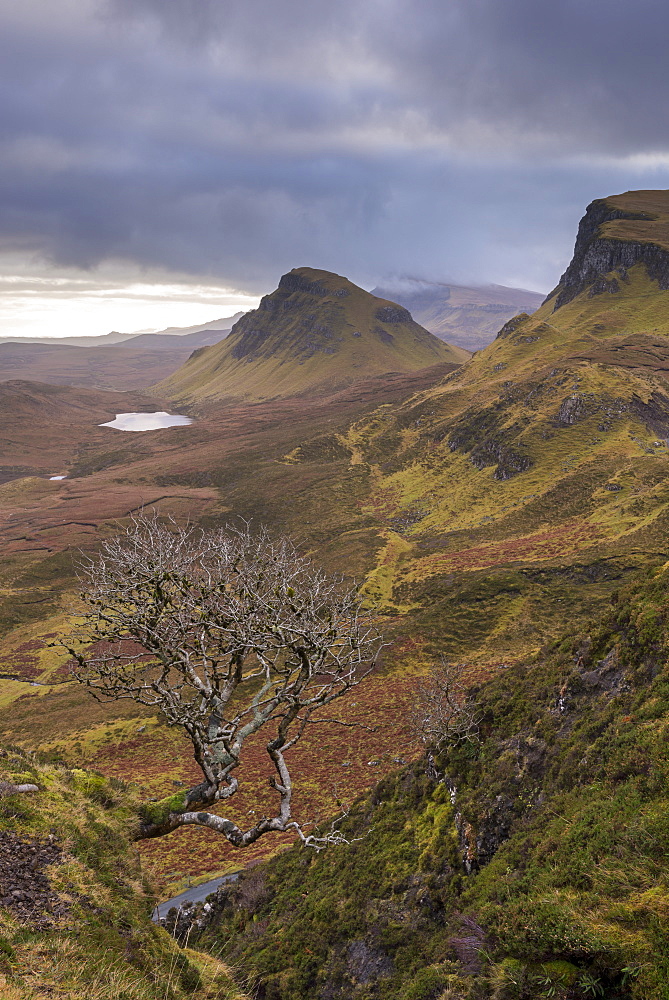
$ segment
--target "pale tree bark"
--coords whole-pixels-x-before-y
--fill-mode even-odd
[[[287,538],[273,541],[264,529],[254,536],[248,526],[207,531],[161,523],[157,517],[141,516],[121,534],[104,542],[100,554],[80,567],[81,601],[76,628],[66,645],[75,662],[74,675],[99,701],[125,699],[159,710],[170,725],[181,726],[190,739],[203,781],[193,788],[145,806],[138,838],[158,837],[187,825],[203,826],[223,835],[235,847],[245,847],[271,831],[293,830],[306,842],[318,847],[323,839],[304,832],[292,816],[293,785],[286,756],[325,705],[346,696],[372,669],[382,640],[358,593],[314,567]],[[276,810],[246,828],[208,809],[233,797],[240,787],[237,774],[248,740],[261,730],[267,737],[265,748],[274,773],[269,783],[276,794]],[[329,840],[343,839],[335,829]]]

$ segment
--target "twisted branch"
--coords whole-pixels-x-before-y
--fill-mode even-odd
[[[268,832],[294,829],[305,839],[291,815],[292,782],[284,754],[300,739],[314,712],[349,693],[372,669],[382,641],[357,592],[319,570],[285,538],[274,542],[264,530],[253,536],[248,525],[209,531],[163,524],[155,517],[139,516],[121,535],[104,541],[100,555],[80,565],[81,603],[76,631],[65,644],[75,662],[74,675],[100,701],[127,699],[159,710],[170,725],[181,726],[190,738],[204,781],[188,791],[146,807],[139,838],[160,836],[184,825],[203,825],[224,835],[234,846],[247,846]],[[278,797],[276,814],[243,831],[231,820],[203,810],[235,795],[240,784],[235,775],[247,740],[260,730],[272,731],[265,748],[275,771],[270,783]]]

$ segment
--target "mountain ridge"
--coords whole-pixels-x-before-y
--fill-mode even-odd
[[[121,346],[141,337],[181,337],[213,330],[223,329],[228,330],[245,313],[237,312],[231,316],[213,320],[207,323],[194,325],[186,327],[170,327],[156,331],[142,330],[130,333],[123,333],[115,331],[103,335],[58,337],[0,337],[0,344],[8,343],[13,344],[40,344],[85,347],[102,347],[114,345]]]
[[[416,370],[443,362],[462,363],[468,355],[462,349],[449,347],[414,321],[407,309],[372,295],[341,276],[326,271],[303,267],[282,276],[276,290],[262,299],[259,308],[242,317],[222,344],[195,353],[182,369],[156,386],[155,391],[179,400],[194,401],[221,398],[263,399],[316,391],[332,391],[370,375]]]
[[[395,300],[410,310],[414,319],[441,339],[470,351],[481,349],[493,340],[501,325],[520,312],[535,312],[546,296],[536,292],[499,285],[465,286],[407,278],[373,288],[372,294]]]
[[[229,334],[229,330],[206,329],[180,335],[162,334],[140,334],[123,341],[92,346],[55,342],[26,343],[0,342],[0,382],[21,378],[25,380],[65,385],[97,386],[104,389],[127,390],[140,390],[168,376],[187,360],[194,350],[203,346],[217,343]]]

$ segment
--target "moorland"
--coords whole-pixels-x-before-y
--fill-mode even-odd
[[[154,385],[123,392],[17,380],[1,384],[0,733],[7,752],[8,785],[28,776],[43,790],[33,798],[10,792],[1,800],[4,834],[64,845],[59,877],[89,861],[98,879],[113,844],[126,864],[116,889],[134,901],[132,930],[94,944],[144,969],[151,949],[172,947],[146,927],[137,864],[122,833],[138,796],[164,798],[197,778],[185,739],[158,716],[124,701],[101,706],[71,679],[67,654],[54,643],[67,630],[79,551],[94,548],[142,508],[209,528],[239,518],[286,533],[330,571],[360,582],[388,644],[373,675],[341,704],[341,721],[364,724],[344,731],[333,723],[295,749],[299,819],[326,821],[336,810],[335,797],[351,804],[347,829],[352,843],[316,856],[279,835],[256,843],[242,858],[210,832],[190,829],[139,846],[141,862],[166,893],[186,876],[203,877],[253,863],[236,886],[221,891],[208,918],[192,929],[200,951],[174,990],[228,975],[197,956],[222,953],[260,998],[663,997],[667,992],[667,463],[669,461],[669,192],[628,192],[590,205],[579,228],[573,260],[553,291],[536,311],[509,319],[493,342],[470,358],[420,327],[403,307],[365,292],[340,276],[300,267],[221,340]],[[466,741],[429,748],[427,754],[410,725],[416,689],[438,655],[456,664],[476,706],[477,725]],[[31,923],[16,907],[3,909],[4,971],[17,996],[40,996],[26,976],[19,982],[16,957],[49,948],[62,932],[55,917],[50,928],[23,929]],[[167,409],[194,417],[194,424],[136,435],[97,426],[119,411]],[[268,801],[259,743],[244,763],[245,791],[233,801],[235,820]],[[97,926],[78,896],[82,881],[53,882],[77,916],[70,925]],[[62,808],[78,795],[77,814],[61,835],[41,810]],[[101,848],[85,840],[101,824],[117,824]],[[163,996],[127,985],[127,996]]]

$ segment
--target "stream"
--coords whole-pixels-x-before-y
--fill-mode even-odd
[[[237,880],[241,872],[235,872],[211,880],[189,888],[177,895],[157,905],[152,915],[152,919],[157,922],[166,916],[172,907],[181,908],[186,904],[202,902],[221,885],[230,882]]]
[[[48,685],[38,681],[30,680],[24,677],[17,675],[5,673],[0,673],[0,680],[7,680],[16,681],[28,684],[32,686],[48,686]]]

